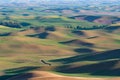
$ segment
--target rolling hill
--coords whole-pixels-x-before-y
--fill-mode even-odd
[[[65,80],[119,80],[120,74],[120,28],[119,0],[95,0],[97,1],[91,0],[86,1],[84,0],[44,0],[28,0],[24,1],[20,0],[0,0],[0,80]]]

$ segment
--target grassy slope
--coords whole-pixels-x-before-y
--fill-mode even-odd
[[[9,33],[10,32],[19,31],[21,29],[11,28],[4,26],[0,25],[0,33]]]

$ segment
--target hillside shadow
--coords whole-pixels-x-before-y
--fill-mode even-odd
[[[30,37],[35,37],[43,39],[46,39],[49,34],[50,33],[44,32],[42,33],[30,35],[26,35]]]
[[[12,34],[10,33],[0,33],[0,36],[10,36]]]
[[[58,59],[52,60],[49,61],[54,62],[60,62],[66,64],[72,63],[75,62],[79,62],[80,61],[87,56],[91,55],[89,54],[81,54],[83,55],[79,55],[71,57]]]
[[[58,43],[69,45],[82,46],[90,47],[94,47],[94,44],[86,42],[76,39],[67,41],[61,42]]]
[[[102,17],[100,16],[88,16],[84,15],[81,15],[77,16],[69,17],[72,19],[78,18],[82,18],[82,19],[87,21],[92,22],[97,19],[100,19]]]
[[[73,64],[71,68],[71,65],[63,66],[56,68],[56,71],[64,73],[72,74],[75,73],[89,73],[91,75],[106,76],[120,76],[120,65],[116,70],[114,67],[120,60],[113,60],[115,61],[110,61],[93,64],[87,65],[80,66],[82,65],[77,65],[77,68],[75,65],[75,68]]]
[[[115,49],[117,50],[113,50],[102,52],[100,52],[96,53],[98,52],[88,54],[84,54],[71,57],[60,59],[52,60],[52,62],[56,62],[69,63],[77,62],[84,61],[99,61],[113,59],[120,59],[120,49]]]
[[[112,50],[99,53],[96,53],[96,54],[85,57],[83,60],[91,61],[102,60],[115,59],[119,59],[120,57],[120,49],[115,49],[117,50]]]
[[[90,53],[94,52],[94,50],[87,48],[81,48],[77,49],[74,49],[75,52],[83,54],[81,53]]]
[[[23,67],[17,68],[9,69],[2,71],[6,74],[2,76],[0,76],[0,80],[7,80],[9,78],[16,76],[21,75],[29,71],[30,71],[40,68],[38,67],[31,67],[27,66],[29,67]]]
[[[56,31],[55,27],[46,27],[45,30],[48,31]]]
[[[73,31],[71,32],[79,36],[85,36],[85,33],[82,31]]]
[[[108,32],[112,32],[118,29],[120,29],[120,26],[109,26],[111,27],[107,27],[104,29]]]
[[[21,22],[20,24],[23,26],[30,26],[32,24],[25,22]]]
[[[90,22],[92,22],[97,19],[101,18],[101,16],[86,16],[84,19]]]

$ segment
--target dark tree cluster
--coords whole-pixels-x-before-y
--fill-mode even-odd
[[[21,24],[15,21],[7,20],[5,21],[0,21],[0,25],[6,26],[14,28],[21,28],[23,26],[19,25]]]
[[[106,25],[97,25],[99,26],[95,25],[91,27],[86,27],[76,26],[76,29],[79,30],[91,30],[98,29],[102,29],[108,26]]]
[[[73,26],[68,24],[64,27],[69,28],[75,30],[90,30],[99,29],[103,29],[107,27],[109,26],[107,25],[99,25],[87,26],[89,27],[85,26],[79,26],[81,25],[76,26]]]

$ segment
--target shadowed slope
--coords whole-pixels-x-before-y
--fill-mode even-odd
[[[82,31],[73,31],[71,32],[79,36],[86,36],[86,34]]]
[[[75,45],[80,46],[84,46],[93,47],[94,45],[94,44],[86,42],[76,39],[73,40],[62,42],[59,43],[70,45],[74,45],[75,47]]]
[[[35,37],[43,39],[46,39],[49,34],[50,33],[44,32],[42,33],[30,35],[27,36],[31,37]]]
[[[78,53],[93,53],[94,51],[94,50],[87,48],[80,48],[73,50]]]
[[[102,60],[100,61],[105,60],[107,60],[111,59],[109,60],[114,59],[119,59],[120,57],[120,49],[115,49],[117,50],[112,50],[104,52],[97,52],[99,53],[96,52],[92,54],[87,54],[79,55],[67,58],[60,59],[54,60],[51,61],[56,62],[70,63],[82,61],[98,61]]]
[[[88,73],[92,75],[107,76],[120,76],[120,61],[118,60],[112,60],[114,61],[109,61],[97,63],[88,65],[70,65],[64,66],[57,68],[57,71],[64,73],[69,73],[67,74],[74,73]]]

